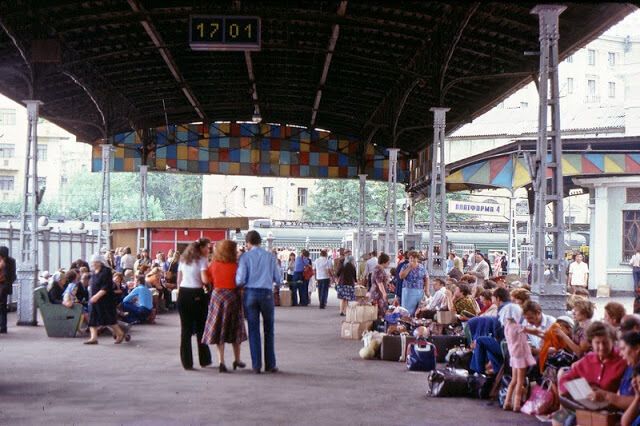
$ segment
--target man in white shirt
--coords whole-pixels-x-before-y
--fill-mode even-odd
[[[446,289],[445,284],[443,280],[439,278],[435,278],[433,282],[434,293],[427,305],[427,310],[441,310],[448,306],[446,295]]]
[[[333,265],[327,256],[327,250],[323,249],[320,253],[320,257],[315,261],[313,266],[317,283],[320,309],[325,309],[327,302],[332,270]]]
[[[640,247],[638,247],[635,253],[630,260],[630,264],[632,268],[633,279],[634,285],[634,290],[636,295],[640,295]]]
[[[523,326],[527,328],[533,328],[539,331],[540,335],[528,334],[528,339],[532,347],[532,351],[536,356],[543,343],[543,336],[545,331],[554,323],[556,319],[549,315],[544,314],[540,305],[534,301],[530,300],[525,302],[522,309]]]
[[[574,290],[578,287],[585,288],[587,287],[589,272],[588,265],[583,262],[583,255],[579,253],[575,256],[575,261],[571,264],[569,268],[568,285]]]
[[[378,263],[377,252],[375,250],[370,253],[370,258],[366,261],[364,274],[367,285],[369,289],[371,285],[370,277]]]

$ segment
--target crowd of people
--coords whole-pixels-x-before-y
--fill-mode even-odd
[[[96,345],[101,328],[110,328],[116,343],[124,341],[127,333],[122,324],[152,323],[157,313],[177,307],[181,323],[180,356],[182,366],[188,370],[193,369],[192,336],[197,335],[198,364],[203,367],[213,364],[209,344],[216,347],[220,373],[228,372],[225,360],[225,344],[231,344],[233,352],[232,370],[246,367],[240,356],[242,342],[249,340],[252,368],[255,373],[268,372],[278,372],[274,343],[274,292],[284,281],[292,287],[294,306],[310,306],[309,282],[316,281],[319,309],[326,309],[329,290],[334,286],[340,303],[338,315],[345,316],[349,301],[354,301],[357,284],[366,287],[370,303],[376,306],[380,321],[393,307],[402,307],[411,317],[431,319],[440,311],[450,311],[472,338],[469,370],[489,376],[506,375],[510,378],[502,408],[519,412],[526,398],[526,383],[548,378],[561,401],[570,399],[566,384],[577,377],[584,378],[592,388],[589,398],[623,412],[622,425],[640,425],[640,315],[628,314],[621,303],[609,302],[599,316],[586,288],[588,272],[579,253],[569,267],[567,313],[555,318],[544,312],[540,304],[533,300],[530,284],[506,280],[501,269],[495,273],[486,256],[479,252],[459,257],[453,252],[446,257],[444,277],[431,277],[423,253],[414,250],[398,253],[392,269],[390,255],[373,251],[357,262],[349,249],[323,250],[314,262],[306,249],[297,254],[289,250],[277,249],[270,252],[262,248],[260,233],[249,231],[243,248],[231,240],[218,241],[212,249],[209,239],[200,239],[192,243],[182,252],[159,253],[152,259],[146,249],[134,256],[128,247],[92,256],[89,263],[79,259],[66,270],[43,274],[51,303],[72,307],[81,303],[85,310],[83,328],[89,337],[84,343]],[[0,296],[6,298],[15,277],[15,263],[5,247],[0,247]],[[575,424],[575,407],[564,404],[549,416],[555,426]],[[0,332],[6,332],[6,310],[0,310]],[[260,327],[262,316],[264,348]]]

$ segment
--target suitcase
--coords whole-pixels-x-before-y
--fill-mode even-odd
[[[284,287],[280,289],[279,294],[279,299],[280,305],[278,306],[284,307],[288,307],[292,306],[292,299],[291,290],[288,288]]]
[[[447,354],[449,350],[457,346],[465,346],[465,336],[445,335],[431,335],[427,340],[435,345],[436,348],[437,362],[444,363]]]
[[[405,349],[403,352],[402,343],[402,337],[398,335],[386,335],[382,337],[380,353],[380,358],[383,360],[396,362],[401,361],[404,353],[406,353],[407,348],[410,344],[415,342],[415,337],[406,335],[405,340]]]

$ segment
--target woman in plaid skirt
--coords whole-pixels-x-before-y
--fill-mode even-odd
[[[247,366],[240,359],[240,343],[248,339],[244,322],[242,298],[240,291],[236,286],[235,279],[237,267],[237,244],[229,240],[223,240],[216,243],[213,260],[208,269],[210,280],[213,285],[213,290],[210,300],[208,314],[202,343],[217,345],[218,354],[220,363],[219,368],[220,373],[228,372],[224,360],[224,343],[232,343],[234,355],[233,370]]]

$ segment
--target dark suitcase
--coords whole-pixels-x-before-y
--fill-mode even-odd
[[[438,363],[442,363],[446,362],[445,358],[449,350],[457,346],[464,346],[466,342],[464,336],[445,335],[431,335],[427,340],[435,345],[436,349],[437,361]]]
[[[402,355],[402,340],[401,336],[397,335],[386,335],[382,337],[380,353],[380,357],[382,360],[399,362]],[[406,344],[407,346],[411,343],[415,342],[415,338],[411,336],[406,336]]]
[[[442,370],[433,370],[427,373],[427,388],[426,393],[428,397],[464,397],[469,396],[468,375],[462,375],[454,370],[448,369]]]

